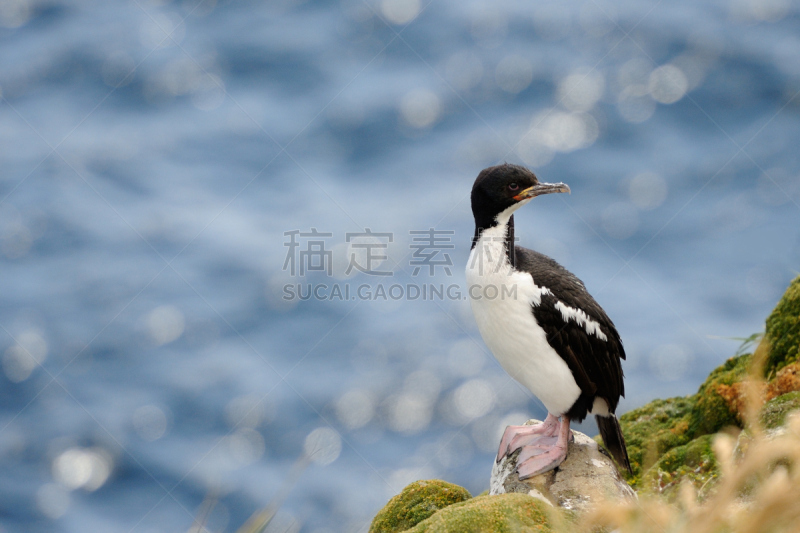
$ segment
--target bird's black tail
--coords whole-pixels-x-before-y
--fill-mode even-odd
[[[611,414],[610,416],[605,416],[597,415],[595,416],[598,427],[605,446],[619,465],[625,468],[628,472],[632,474],[630,463],[628,456],[624,437],[621,431],[619,422],[615,415]]]

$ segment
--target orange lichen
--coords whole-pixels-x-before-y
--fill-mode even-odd
[[[774,379],[769,382],[766,392],[766,399],[767,401],[787,393],[800,390],[800,361],[787,366],[778,371]]]
[[[789,365],[779,370],[773,379],[767,383],[754,383],[746,381],[737,382],[730,385],[722,384],[717,384],[714,391],[724,399],[729,409],[737,414],[740,420],[744,418],[747,401],[748,391],[756,390],[761,404],[788,393],[800,390],[800,362]]]

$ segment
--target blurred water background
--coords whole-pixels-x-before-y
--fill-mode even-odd
[[[527,164],[545,181],[565,181],[573,194],[542,197],[516,215],[521,244],[549,254],[580,276],[620,329],[628,352],[625,412],[654,398],[693,393],[709,371],[735,352],[739,338],[757,331],[800,265],[800,4],[786,0],[459,2],[451,0],[233,1],[197,0],[1,0],[0,5],[0,256],[0,355],[0,532],[197,532],[199,516],[208,531],[235,531],[253,512],[274,500],[302,453],[319,451],[288,494],[269,531],[361,532],[388,498],[414,479],[436,477],[484,491],[502,426],[545,414],[542,405],[506,376],[482,343],[464,299],[283,300],[285,284],[368,285],[374,297],[379,284],[464,286],[463,270],[473,230],[468,194],[478,170],[503,161]],[[393,234],[375,267],[391,277],[349,272],[347,234],[366,230]],[[293,249],[285,232],[313,230],[323,233],[332,272],[292,272],[286,255],[311,249],[308,238]],[[449,231],[437,258],[454,265],[414,273],[414,231]]]

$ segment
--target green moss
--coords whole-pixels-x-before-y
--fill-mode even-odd
[[[791,363],[798,361],[800,356],[800,275],[792,281],[792,282],[778,304],[767,319],[765,336],[770,348],[765,367],[766,376],[772,375],[778,370]]]
[[[620,417],[621,428],[625,437],[633,473],[628,479],[635,489],[642,485],[643,475],[653,464],[663,459],[665,454],[671,450],[689,444],[693,439],[714,433],[727,426],[740,424],[736,413],[729,408],[728,403],[719,393],[720,385],[729,386],[745,378],[752,358],[752,354],[744,354],[729,359],[722,365],[711,372],[694,396],[672,398],[665,400],[655,400]]]
[[[722,365],[711,372],[706,380],[699,388],[689,420],[689,437],[694,438],[716,432],[725,427],[741,425],[736,413],[729,407],[728,403],[719,393],[720,385],[728,386],[741,381],[746,377],[752,358],[752,354],[744,354],[729,359]]]
[[[765,428],[770,429],[776,428],[782,426],[785,422],[787,416],[791,411],[800,410],[800,391],[795,391],[777,397],[768,402],[763,408],[761,412],[761,420]]]
[[[629,480],[635,487],[640,482],[643,471],[668,450],[686,443],[690,440],[687,434],[689,425],[689,416],[694,405],[694,397],[677,397],[664,400],[655,400],[639,408],[622,415],[620,421],[633,471],[633,476],[629,476]]]
[[[394,533],[408,530],[429,517],[441,509],[456,503],[471,499],[471,494],[465,489],[459,486],[439,480],[422,480],[411,483],[389,501],[374,518],[369,533]]]
[[[480,533],[484,532],[499,533],[523,532],[527,533],[548,532],[552,530],[548,515],[548,505],[540,500],[524,494],[510,493],[494,496],[480,496],[465,502],[455,504],[443,509],[408,531],[408,533]]]
[[[642,484],[646,489],[661,493],[669,497],[675,496],[682,480],[690,480],[698,490],[719,477],[719,468],[712,447],[713,435],[704,435],[685,444],[674,448],[665,453],[644,475]]]

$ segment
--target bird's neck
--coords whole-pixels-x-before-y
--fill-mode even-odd
[[[514,231],[514,219],[512,214],[506,221],[496,219],[484,226],[476,221],[476,226],[471,248],[475,248],[479,241],[484,231],[491,228],[495,228],[497,232],[503,235],[505,252],[511,267],[515,269],[516,263]]]

